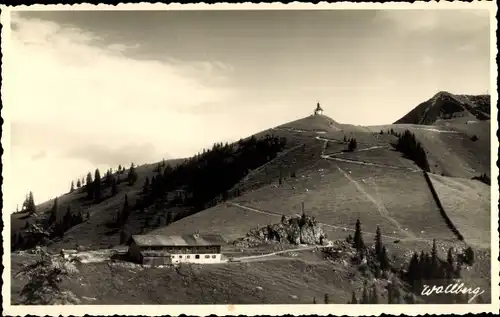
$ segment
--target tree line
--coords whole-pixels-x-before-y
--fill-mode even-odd
[[[174,199],[181,203],[192,207],[195,212],[209,207],[217,197],[223,200],[228,199],[228,191],[232,187],[252,170],[275,158],[280,151],[286,146],[286,139],[267,135],[258,139],[254,136],[245,140],[240,140],[236,143],[232,144],[215,143],[211,149],[205,149],[200,153],[186,160],[173,168],[170,164],[158,166],[156,175],[152,179],[146,178],[143,188],[143,193],[135,207],[141,209],[148,207],[157,201],[167,199],[167,193],[178,190]]]
[[[398,137],[397,143],[393,144],[396,150],[404,154],[407,158],[411,160],[424,171],[429,172],[430,169],[426,153],[423,147],[420,142],[418,142],[414,134],[408,130],[406,130],[402,133],[396,132],[391,128],[390,133]]]
[[[358,265],[358,270],[368,277],[372,275],[378,279],[387,279],[387,284],[384,291],[389,304],[410,304],[419,301],[436,304],[449,303],[467,303],[469,299],[468,294],[434,293],[426,297],[420,296],[425,285],[430,285],[446,287],[461,278],[461,270],[464,265],[472,266],[474,262],[474,250],[469,246],[461,252],[457,252],[452,248],[448,248],[447,259],[442,259],[438,256],[436,239],[433,240],[432,249],[430,253],[423,251],[414,253],[412,257],[401,266],[397,267],[390,259],[387,248],[382,241],[381,229],[377,226],[373,247],[369,247],[365,244],[360,219],[356,220],[354,238],[350,235],[345,239],[355,251],[354,256],[350,259],[354,265]],[[360,293],[352,292],[349,304],[376,304],[381,303],[381,297],[375,283],[370,284],[365,280]],[[324,303],[329,303],[328,294],[325,294]],[[483,297],[477,297],[477,303],[483,302]],[[322,252],[329,253],[329,248],[325,248]],[[315,297],[312,303],[316,303]]]

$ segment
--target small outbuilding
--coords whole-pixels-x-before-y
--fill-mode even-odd
[[[131,260],[137,263],[149,265],[159,265],[183,263],[197,263],[202,264],[217,263],[221,262],[221,248],[225,243],[224,239],[219,235],[202,235],[194,234],[192,235],[173,236],[153,235],[133,235],[129,242],[129,249],[128,253]]]

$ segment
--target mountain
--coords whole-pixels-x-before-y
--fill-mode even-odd
[[[453,122],[465,123],[469,121],[482,121],[490,119],[490,107],[491,97],[488,95],[455,95],[448,92],[441,91],[428,100],[420,104],[415,108],[396,122],[394,124],[399,124],[403,123],[414,124],[431,125],[443,120],[450,120]]]
[[[325,115],[313,115],[271,128],[231,144],[218,143],[193,157],[149,164],[111,173],[109,181],[103,176],[99,199],[90,199],[84,187],[58,197],[56,215],[51,216],[54,204],[53,200],[38,205],[36,214],[16,213],[11,216],[12,266],[16,268],[30,257],[25,251],[40,243],[55,254],[64,249],[78,250],[87,256],[119,247],[132,234],[182,235],[197,232],[201,234],[220,234],[228,243],[222,248],[225,256],[236,257],[264,254],[261,260],[180,268],[176,270],[139,268],[132,274],[127,266],[111,266],[101,262],[84,265],[81,270],[82,281],[68,282],[67,287],[80,298],[96,297],[93,303],[108,304],[118,301],[115,290],[108,285],[120,285],[120,298],[132,303],[309,303],[328,294],[334,303],[347,303],[353,291],[359,292],[365,280],[378,274],[370,268],[361,273],[363,263],[351,263],[357,256],[346,241],[353,235],[356,221],[360,219],[365,244],[372,246],[378,227],[391,256],[391,263],[401,269],[414,252],[429,251],[436,239],[440,258],[445,259],[448,247],[460,252],[468,247],[474,248],[477,264],[463,271],[462,277],[489,291],[490,277],[490,187],[487,180],[490,176],[490,159],[489,120],[470,123],[456,120],[456,113],[489,119],[489,97],[440,94],[421,104],[395,124],[365,127],[339,123]],[[266,228],[280,228],[280,219],[299,219],[302,213],[324,232],[335,247],[326,253],[312,247],[287,253],[287,249],[297,250],[298,246],[282,241],[271,241],[275,234],[264,234],[260,245],[244,246],[233,244],[252,233],[266,232]],[[13,279],[13,301],[19,302],[23,280]],[[406,283],[395,268],[392,275]],[[66,223],[61,230],[57,223]]]

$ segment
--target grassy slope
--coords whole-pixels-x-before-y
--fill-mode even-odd
[[[449,134],[413,129],[413,125],[392,125],[372,127],[341,125],[342,131],[337,131],[336,126],[328,130],[329,118],[324,116],[307,117],[308,123],[303,125],[297,123],[284,125],[298,129],[321,130],[327,133],[285,131],[281,128],[262,131],[262,135],[270,133],[291,138],[288,149],[303,143],[308,147],[305,154],[300,149],[276,159],[263,169],[251,173],[239,186],[243,187],[253,182],[258,188],[235,199],[236,203],[278,213],[269,215],[234,207],[224,203],[178,221],[168,226],[154,229],[152,233],[181,234],[198,230],[202,233],[220,233],[228,240],[236,239],[258,225],[265,225],[279,221],[280,214],[293,215],[301,212],[301,202],[305,202],[306,212],[315,216],[320,222],[341,227],[353,228],[356,218],[360,217],[365,232],[374,232],[377,225],[381,227],[383,234],[406,239],[397,244],[390,244],[390,250],[400,248],[402,253],[417,248],[430,249],[430,243],[418,239],[454,240],[454,236],[443,222],[421,173],[411,173],[407,171],[359,165],[320,159],[323,141],[315,140],[315,136],[337,140],[328,144],[326,153],[342,151],[346,146],[343,142],[344,135],[357,137],[358,149],[387,145],[396,139],[391,135],[378,133],[382,129],[403,131],[408,128],[413,130],[429,152],[430,162],[438,162],[456,174],[469,174],[460,170],[472,164],[484,165],[485,161],[478,162],[472,151],[487,151],[473,146],[485,146],[482,136],[472,145],[462,138],[472,125],[442,127],[438,129],[456,129],[462,132],[449,139]],[[131,273],[129,269],[111,268],[103,263],[84,266],[78,281],[73,281],[67,286],[80,296],[99,297],[94,303],[130,302],[135,303],[215,302],[252,303],[311,303],[313,295],[320,302],[324,292],[331,292],[340,303],[346,303],[354,286],[344,280],[357,281],[352,276],[341,273],[332,274],[331,264],[309,264],[296,260],[232,265],[210,266],[188,269],[183,277],[176,272],[154,269]],[[75,242],[97,248],[107,247],[118,242],[118,233],[106,235],[109,230],[104,224],[122,205],[126,191],[133,204],[133,194],[141,188],[145,177],[154,175],[155,164],[138,167],[139,180],[132,188],[122,183],[118,195],[90,208],[92,214],[90,222],[72,228],[64,240],[54,244],[52,248],[73,247]],[[414,168],[414,164],[389,148],[355,153],[342,153],[339,157]],[[83,194],[72,193],[60,197],[61,211],[68,203],[84,210],[91,206],[84,206],[77,198]],[[481,278],[488,280],[488,264],[486,255],[479,269],[466,272],[471,279]],[[463,179],[462,188],[472,188],[472,192],[463,196],[463,200],[475,206],[480,190]],[[463,208],[455,215],[449,215],[459,228],[469,226],[470,218]],[[331,227],[324,227],[331,239],[344,239],[349,232]],[[446,196],[453,190],[449,179],[444,181],[444,186],[435,185],[439,195]],[[490,225],[484,221],[478,221],[470,231],[462,234],[472,236]],[[279,170],[297,171],[296,179],[286,173],[282,186],[277,186]],[[132,282],[135,291],[117,294],[127,288]],[[13,215],[13,223],[23,224],[18,215]],[[21,287],[18,281],[12,285],[14,294]],[[49,210],[52,204],[48,202],[38,208]],[[452,203],[441,200],[447,210]],[[257,285],[264,287],[264,292],[255,291]],[[308,269],[308,274],[299,275],[295,273]],[[474,124],[474,128],[484,132],[484,128]],[[365,240],[369,242],[373,239],[366,233]],[[486,208],[486,203],[480,203],[478,208]],[[297,300],[291,299],[290,294],[299,296]],[[457,154],[458,162],[449,158]],[[253,280],[258,281],[255,285],[248,282]],[[168,292],[173,288],[177,289],[175,293]],[[479,241],[485,241],[484,234]],[[306,155],[299,159],[295,156]]]
[[[103,197],[108,197],[98,204],[91,204],[85,198],[84,188],[59,196],[58,199],[60,216],[62,217],[69,205],[73,211],[90,212],[90,220],[74,227],[68,230],[61,241],[57,241],[50,246],[52,249],[67,248],[74,248],[76,244],[83,245],[93,248],[105,248],[111,245],[116,245],[119,241],[119,232],[112,233],[105,224],[116,216],[117,211],[121,209],[123,205],[125,195],[128,194],[130,204],[134,204],[136,195],[140,192],[146,177],[150,178],[157,173],[154,171],[158,163],[141,165],[137,167],[138,180],[133,186],[129,186],[125,181],[121,182],[118,186],[118,193],[115,197],[110,197],[110,188],[106,188],[103,192]],[[21,230],[27,220],[31,223],[35,222],[34,216],[29,216],[25,213],[20,214],[13,214],[11,217],[11,230],[13,233]],[[47,217],[53,203],[52,199],[41,204],[37,205],[37,213],[42,217]],[[182,158],[166,161],[173,166],[182,162]],[[122,180],[126,180],[126,171],[119,176]]]
[[[491,242],[491,234],[490,225],[491,221],[490,208],[490,191],[491,187],[476,180],[457,178],[453,178],[430,174],[430,177],[437,192],[444,208],[451,220],[464,237],[466,242],[472,245],[479,247],[488,248]]]
[[[127,267],[102,263],[95,263],[78,266],[80,271],[77,278],[67,279],[62,287],[71,291],[79,298],[87,297],[96,299],[83,302],[87,304],[159,304],[220,304],[224,303],[241,304],[312,304],[314,296],[318,303],[322,303],[324,294],[328,292],[331,303],[346,303],[352,290],[357,290],[361,287],[359,273],[354,268],[322,260],[319,253],[310,251],[303,254],[300,259],[285,257],[271,261],[246,263],[233,263],[199,266],[182,265],[178,270],[171,268],[152,268],[146,269],[135,266]],[[19,301],[19,292],[25,281],[15,279],[12,286],[14,303]],[[261,286],[262,290],[256,289]]]

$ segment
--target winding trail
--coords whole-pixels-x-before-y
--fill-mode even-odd
[[[238,203],[228,202],[228,205],[251,211],[272,216],[280,217],[281,218],[283,214],[273,212],[265,211],[255,208],[242,205]],[[409,236],[408,234],[404,234],[408,237],[406,238],[384,235],[382,234],[381,236],[389,239],[398,240],[405,240],[407,239],[425,241],[430,241],[429,239],[423,238],[418,238],[414,236]],[[345,227],[318,222],[320,225],[337,229],[340,229],[344,231],[348,231],[355,232],[355,229]],[[374,236],[377,235],[372,232],[368,232],[363,230],[363,234]]]
[[[376,206],[378,211],[382,217],[391,222],[394,226],[398,228],[400,232],[406,236],[407,238],[414,239],[417,237],[414,234],[406,230],[400,225],[398,221],[391,216],[389,212],[384,205],[367,192],[362,186],[343,170],[337,165],[338,170],[352,183],[356,186],[358,190]]]
[[[391,165],[378,163],[373,163],[364,161],[347,159],[335,157],[333,157],[329,155],[322,155],[321,158],[325,159],[332,160],[349,163],[360,165],[371,166],[387,168],[403,170],[407,170],[411,172],[419,172],[419,170],[411,168],[398,166]]]
[[[248,174],[244,177],[242,181],[247,181],[250,176],[250,175],[258,172],[265,168],[265,167],[271,163],[275,163],[274,162],[275,159],[287,154],[299,148],[304,146],[303,144],[299,144],[299,145],[293,147],[285,151],[280,153],[273,159],[264,164],[253,170]]]

